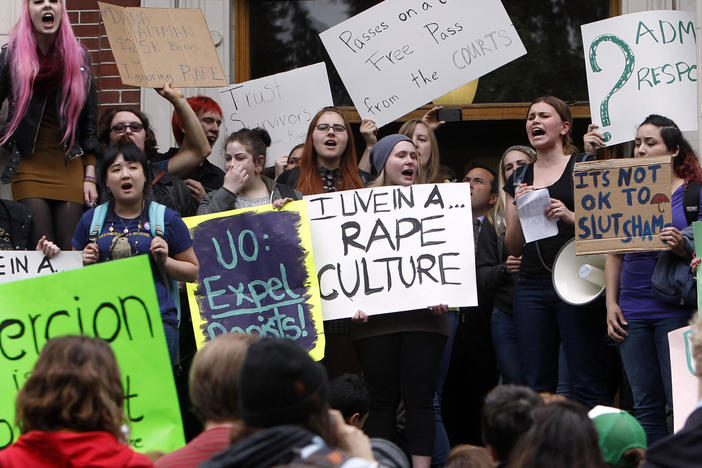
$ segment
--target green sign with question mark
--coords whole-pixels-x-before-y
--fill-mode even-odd
[[[622,39],[614,35],[599,35],[592,43],[590,47],[589,60],[592,71],[597,72],[603,71],[597,63],[597,57],[596,52],[599,45],[603,42],[611,42],[617,45],[621,49],[624,54],[625,60],[625,66],[619,78],[600,105],[600,115],[603,127],[609,126],[611,122],[609,112],[609,102],[613,94],[620,90],[629,79],[634,69],[635,58],[631,49],[627,43]],[[606,142],[612,138],[610,132],[603,132],[603,140]]]
[[[682,131],[697,129],[697,77],[695,12],[657,10],[628,14],[582,25],[581,29],[591,115],[605,146],[633,140],[638,126],[648,115],[657,114],[671,118]]]

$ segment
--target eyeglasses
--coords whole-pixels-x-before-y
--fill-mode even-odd
[[[128,127],[133,132],[140,132],[144,127],[143,123],[136,122],[132,122],[127,124],[119,123],[111,127],[111,131],[115,132],[120,134],[125,132]]]
[[[335,133],[339,133],[344,132],[346,131],[346,127],[344,125],[340,124],[335,124],[331,125],[327,123],[324,123],[316,125],[316,129],[320,130],[321,131],[327,131],[331,127]]]

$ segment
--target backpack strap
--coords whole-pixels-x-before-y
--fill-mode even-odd
[[[151,200],[149,207],[149,220],[151,233],[153,237],[157,236],[161,237],[165,237],[165,216],[166,206]],[[179,293],[178,282],[170,278],[162,265],[156,264],[162,279],[163,284],[169,287],[172,296],[176,307],[178,324],[180,325],[181,315],[180,293]]]
[[[92,219],[90,224],[91,228],[89,236],[89,241],[92,243],[96,242],[99,235],[102,229],[108,210],[109,205],[109,201],[95,207]]]
[[[700,190],[702,187],[702,183],[694,181],[689,181],[684,191],[684,196],[683,203],[686,220],[689,227],[693,222],[698,220],[699,214]]]
[[[164,237],[165,233],[165,216],[166,206],[156,202],[151,201],[149,207],[149,216],[150,228],[152,236]]]

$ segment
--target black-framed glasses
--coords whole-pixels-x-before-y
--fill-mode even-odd
[[[133,132],[137,132],[141,131],[144,127],[142,123],[138,122],[132,122],[127,124],[121,123],[116,124],[111,127],[111,131],[118,133],[124,133],[128,127]]]
[[[316,124],[316,128],[321,131],[328,131],[329,128],[332,128],[335,133],[341,133],[346,131],[346,127],[344,125],[340,124],[333,124],[333,125],[326,123]]]

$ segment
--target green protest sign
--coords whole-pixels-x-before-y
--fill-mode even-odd
[[[19,436],[19,430],[14,424],[14,403],[17,393],[31,371],[40,351],[49,338],[68,334],[94,336],[107,340],[114,351],[121,370],[125,397],[125,416],[130,427],[130,445],[136,450],[143,452],[155,450],[169,452],[185,445],[178,402],[148,256],[137,257],[108,262],[47,276],[0,284],[0,372],[2,376],[0,391],[3,396],[0,406],[0,449],[4,448]]]

